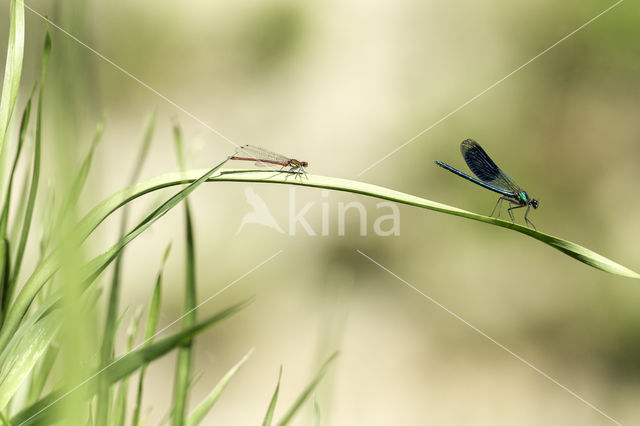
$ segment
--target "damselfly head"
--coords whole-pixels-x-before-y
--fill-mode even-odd
[[[289,161],[289,165],[290,167],[299,168],[305,168],[308,166],[308,162],[304,161],[300,161],[295,159],[290,159]]]
[[[536,209],[538,208],[539,204],[538,200],[534,199],[533,200],[532,198],[530,203],[533,208]]]

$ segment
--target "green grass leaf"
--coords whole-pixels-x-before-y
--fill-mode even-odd
[[[196,324],[196,312],[195,308],[197,303],[196,286],[195,247],[193,224],[189,201],[185,200],[183,204],[185,215],[185,273],[185,290],[183,327],[187,328]],[[185,422],[185,414],[187,409],[192,359],[192,344],[190,343],[179,349],[174,386],[173,409],[173,426],[182,426]],[[180,168],[184,169],[185,165],[182,135],[179,124],[175,122],[173,127],[175,148]]]
[[[336,352],[330,356],[321,367],[311,383],[307,386],[296,400],[292,406],[287,412],[283,418],[278,424],[278,426],[283,426],[289,423],[293,417],[301,407],[306,400],[311,394],[326,373],[327,369],[334,359],[338,356],[338,352]]]
[[[248,182],[285,184],[328,189],[364,195],[457,216],[509,229],[521,233],[538,240],[594,268],[613,274],[640,280],[640,274],[578,244],[516,224],[499,219],[477,214],[423,198],[371,184],[339,178],[311,175],[301,178],[285,173],[276,173],[272,171],[258,170],[253,171],[224,169],[208,178],[210,182]],[[177,172],[160,175],[118,192],[102,203],[86,216],[78,226],[78,234],[87,235],[107,216],[106,212],[141,195],[169,186],[193,182],[204,170],[191,170],[184,172]]]
[[[314,400],[313,409],[313,425],[316,426],[320,426],[321,422],[321,414],[319,405],[317,401],[318,400]]]
[[[18,142],[12,167],[9,175],[5,198],[0,216],[0,238],[4,238],[0,243],[0,325],[2,324],[12,295],[13,295],[15,284],[11,278],[11,262],[10,241],[7,234],[7,229],[9,217],[15,174],[25,140],[31,113],[31,107],[34,91],[35,93],[35,85],[25,107],[21,120]]]
[[[31,112],[32,99],[35,92],[36,87],[34,87],[25,107],[23,113],[21,120],[17,146],[13,162],[9,176],[7,189],[0,219],[0,236],[6,236],[9,217],[11,195],[16,171],[26,136],[28,128]]]
[[[157,220],[182,201],[198,186],[205,182],[213,173],[227,161],[227,160],[210,170],[176,194],[141,221],[136,227],[104,253],[96,257],[89,262],[84,269],[83,273],[87,282],[92,282],[117,256],[124,247],[148,228]]]
[[[35,330],[41,329],[39,334],[53,336],[59,328],[62,321],[59,314],[60,296],[51,296],[45,300],[43,304],[23,321],[6,346],[0,350],[0,383],[4,383],[4,377],[13,374],[13,380],[23,379],[28,372],[33,371],[29,387],[28,403],[33,403],[42,391],[58,353],[58,348],[50,345],[52,339],[32,339],[31,337]],[[98,291],[89,291],[84,294],[80,305],[87,311],[93,310],[98,298]],[[8,393],[17,390],[13,385],[21,385],[17,382],[13,384],[6,384],[2,391]],[[44,358],[34,371],[34,365],[39,358]],[[55,321],[46,320],[51,316],[55,316]],[[31,363],[26,363],[32,355]],[[22,365],[21,369],[15,366]]]
[[[102,137],[104,131],[105,119],[103,118],[98,124],[89,150],[81,166],[76,175],[73,179],[71,185],[66,193],[55,218],[49,227],[53,230],[59,230],[65,218],[69,212],[77,203],[83,188],[86,183],[89,172],[91,168],[95,150]],[[50,236],[47,236],[43,245],[48,246]]]
[[[15,206],[12,207],[13,214],[13,218],[8,235],[13,236],[19,235],[24,218],[26,214],[26,210],[28,194],[27,188],[29,187],[31,171],[30,166],[23,169],[21,179],[18,191],[15,191],[18,199]],[[14,244],[11,252],[11,259],[15,258],[17,245]],[[28,158],[33,158],[30,154]],[[54,199],[51,195],[50,200]],[[29,148],[33,148],[31,145]]]
[[[208,172],[206,179],[211,182],[249,182],[297,185],[329,189],[365,195],[458,216],[506,228],[532,237],[584,263],[606,272],[636,279],[640,278],[639,274],[588,249],[568,241],[506,221],[477,214],[408,194],[375,185],[338,178],[309,175],[303,179],[286,173],[275,173],[271,171],[221,170],[215,173],[227,160]],[[119,191],[98,205],[82,219],[74,229],[73,238],[77,241],[82,241],[104,220],[119,207],[145,194],[168,187],[193,182],[202,183],[203,170],[189,170],[191,171],[169,173],[151,178]],[[8,326],[3,327],[0,337],[0,347],[6,343],[8,337],[15,329],[15,325],[37,292],[59,266],[59,261],[53,253],[41,263],[25,285],[12,307],[7,318]],[[179,200],[173,199],[172,203],[163,207],[172,208]],[[109,256],[120,245],[129,241],[123,241],[111,249]],[[140,226],[144,227],[151,224],[143,221]],[[104,260],[99,259],[94,262],[104,264]],[[93,271],[100,269],[94,264]],[[149,220],[158,219],[157,215]]]
[[[18,389],[41,356],[45,353],[46,349],[60,327],[60,315],[49,314],[45,316],[41,319],[33,324],[27,331],[23,339],[17,345],[13,354],[3,365],[3,370],[0,376],[0,410],[5,408],[10,399]]]
[[[145,342],[152,343],[157,326],[162,297],[162,285],[164,268],[173,244],[169,243],[166,248],[162,259],[150,305],[145,328]]]
[[[199,186],[210,178],[229,159],[225,160],[195,180],[164,203],[142,221],[130,232],[107,251],[93,259],[84,269],[86,279],[89,283],[113,261],[122,248],[138,236],[156,221],[179,203]],[[4,325],[0,331],[0,348],[6,343],[19,324],[24,314],[42,287],[60,267],[62,251],[59,247],[40,263],[25,284],[11,306]],[[117,208],[138,197],[154,190],[173,185],[153,177],[152,179],[136,184],[117,193],[95,208],[75,227],[65,243],[77,246],[105,219]],[[180,179],[173,184],[185,183],[183,174],[180,174]]]
[[[106,374],[111,384],[131,374],[140,368],[170,351],[189,342],[198,334],[208,328],[235,314],[249,305],[253,301],[250,299],[231,306],[201,322],[191,327],[166,338],[157,341],[149,345],[145,346],[120,358],[101,374]]]
[[[5,314],[7,311],[9,300],[8,296],[10,292],[9,278],[10,274],[10,253],[9,240],[6,238],[0,238],[0,328],[4,321]]]
[[[140,368],[148,364],[172,350],[191,341],[196,335],[245,308],[253,301],[251,299],[231,306],[188,329],[179,332],[149,345],[141,345],[142,347],[119,358],[109,366],[98,371],[88,378],[85,382],[65,391],[59,390],[53,391],[32,405],[24,409],[11,418],[11,422],[23,426],[37,424],[51,424],[60,419],[61,412],[55,404],[71,392],[78,391],[82,388],[86,388],[86,394],[91,395],[97,391],[96,380],[97,375],[106,375],[108,383],[112,384],[128,376]]]
[[[38,400],[44,389],[46,383],[51,373],[54,364],[60,351],[60,347],[56,344],[52,343],[48,347],[39,364],[33,371],[26,401],[27,404],[32,404]]]
[[[188,426],[195,426],[199,424],[214,405],[231,379],[248,359],[253,351],[252,348],[239,362],[228,371],[207,396],[190,414],[187,419],[185,424]]]
[[[11,11],[9,35],[5,68],[0,105],[0,164],[4,166],[4,161],[7,150],[5,142],[11,117],[14,109],[19,88],[23,61],[25,25],[24,16],[24,5],[22,1],[13,0],[11,3]],[[0,188],[4,187],[4,177],[0,177]]]
[[[202,175],[203,170],[193,170],[163,174],[138,183],[116,193],[98,205],[82,219],[74,229],[72,237],[75,241],[81,242],[104,220],[119,207],[145,194],[168,187],[191,182],[201,184],[204,178],[211,182],[249,182],[287,184],[329,189],[365,195],[458,216],[513,230],[534,238],[586,264],[603,271],[622,276],[639,279],[639,274],[588,249],[568,241],[506,221],[477,214],[408,194],[375,185],[344,179],[311,175],[301,179],[286,173],[275,173],[271,171],[223,170],[216,172],[227,160]],[[53,253],[41,263],[27,282],[11,307],[7,317],[7,321],[0,334],[0,348],[15,329],[17,323],[35,295],[46,281],[59,267],[59,260]],[[181,192],[176,196],[159,208],[158,214],[154,214],[139,225],[141,233],[153,221],[189,194]],[[122,244],[126,244],[140,233],[136,231],[125,241],[120,242],[104,255],[112,256]],[[103,259],[95,259],[92,272],[97,271],[108,262]]]
[[[280,366],[279,374],[277,384],[269,405],[263,422],[263,426],[271,426],[276,405],[278,399],[281,380],[282,374],[282,366]]]
[[[24,217],[22,225],[22,229],[16,253],[15,261],[13,266],[8,297],[11,300],[19,274],[28,238],[31,228],[31,222],[33,215],[38,190],[40,170],[42,131],[42,113],[44,89],[45,85],[49,58],[51,50],[51,38],[47,29],[45,39],[42,63],[42,70],[40,87],[38,101],[36,121],[36,128],[35,145],[32,169],[31,185]]]
[[[59,306],[59,298],[52,298],[54,297],[48,299],[40,306],[31,313],[20,325],[14,334],[12,335],[7,344],[0,348],[0,366],[2,369],[1,374],[10,363],[9,359],[16,354],[15,348],[19,345],[23,338],[28,332],[30,328],[34,326],[36,322],[40,320],[49,313]]]
[[[113,426],[125,425],[125,421],[128,393],[129,381],[129,377],[126,377],[120,382],[115,400],[115,405],[111,417]],[[136,309],[133,319],[131,321],[127,331],[128,340],[127,347],[127,352],[131,352],[133,349],[138,327],[140,323],[142,313],[142,309]]]
[[[156,332],[162,297],[162,284],[163,270],[170,252],[171,244],[169,244],[166,249],[163,256],[160,269],[158,274],[147,317],[143,345],[148,346],[153,342],[153,338]],[[140,422],[140,412],[142,403],[143,385],[147,366],[145,364],[141,369],[138,381],[138,388],[136,398],[136,403],[131,423],[132,426],[137,426]]]
[[[122,247],[115,258],[115,262],[111,284],[109,290],[109,299],[103,335],[103,343],[101,349],[101,365],[107,365],[111,362],[114,351],[114,343],[116,336],[116,320],[118,313],[119,306],[123,256],[124,245]],[[148,156],[149,149],[153,136],[155,124],[155,113],[149,116],[146,120],[142,143],[138,152],[137,159],[133,167],[129,183],[134,184],[138,179],[143,166]],[[110,413],[110,389],[103,379],[100,384],[100,391],[98,395],[96,407],[96,425],[101,426],[108,424]],[[125,237],[129,213],[129,206],[125,205],[122,210],[120,226],[120,240]]]
[[[594,268],[613,274],[636,279],[640,279],[640,274],[578,244],[507,221],[470,212],[451,206],[375,185],[339,178],[309,175],[303,178],[293,177],[284,173],[276,173],[260,170],[253,171],[239,170],[223,170],[210,180],[221,181],[248,182],[266,182],[304,186],[329,189],[364,195],[409,205],[469,219],[509,229],[521,233],[538,240]],[[165,175],[167,181],[180,178],[177,174],[172,176]],[[198,170],[189,171],[191,179],[198,174]]]
[[[200,184],[206,180],[213,182],[256,182],[286,184],[331,189],[365,195],[397,202],[454,215],[514,230],[539,240],[589,265],[607,272],[638,279],[640,275],[579,245],[512,223],[476,214],[408,194],[369,184],[342,179],[309,175],[301,181],[298,177],[266,171],[224,170],[219,171],[215,168],[210,170],[204,175],[202,170],[194,170],[166,174],[149,179],[119,191],[92,210],[74,229],[73,238],[77,241],[82,241],[112,212],[122,205],[140,196],[159,189],[191,182]],[[36,293],[60,265],[53,252],[45,261],[40,264],[28,281],[12,306],[0,336],[0,348],[6,345]],[[153,216],[138,226],[143,227],[150,225],[149,221],[156,219],[190,193],[182,191]],[[118,244],[127,244],[127,240]]]

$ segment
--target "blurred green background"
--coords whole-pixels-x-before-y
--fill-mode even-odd
[[[497,197],[434,166],[433,159],[467,170],[458,150],[460,141],[471,136],[541,204],[531,217],[538,229],[578,243],[638,271],[640,151],[640,7],[630,0],[622,3],[362,175],[357,174],[608,7],[613,1],[523,2],[454,0],[450,2],[398,1],[185,1],[34,1],[25,3],[236,143],[259,145],[310,162],[309,172],[365,181],[488,215]],[[321,362],[336,349],[342,353],[316,394],[324,425],[516,424],[608,424],[612,422],[356,252],[359,249],[616,420],[628,425],[640,422],[640,288],[638,282],[597,271],[523,235],[442,214],[400,205],[400,236],[376,236],[373,230],[379,200],[295,187],[296,212],[307,202],[314,203],[305,217],[318,234],[310,237],[300,225],[289,234],[290,188],[255,184],[251,188],[263,199],[286,234],[253,224],[236,234],[241,219],[250,209],[243,184],[205,184],[191,197],[196,229],[199,300],[205,300],[281,249],[280,255],[201,307],[201,318],[251,294],[258,298],[250,308],[197,339],[195,372],[203,372],[191,395],[197,402],[250,347],[256,347],[251,359],[235,377],[205,422],[212,425],[255,424],[261,420],[283,364],[280,410],[290,405]],[[145,115],[158,111],[156,135],[144,178],[177,169],[171,132],[174,117],[183,125],[190,168],[210,167],[234,151],[232,144],[54,28],[45,124],[43,185],[54,185],[60,174],[78,165],[88,148],[97,122],[106,113],[106,128],[79,212],[84,212],[126,184],[140,140]],[[148,303],[163,250],[170,240],[175,244],[168,266],[161,326],[174,320],[182,312],[183,209],[175,209],[127,248],[122,306],[132,308]],[[174,359],[171,355],[149,367],[145,403],[149,424],[158,423],[171,399]],[[45,22],[28,10],[23,93],[37,80]],[[361,202],[367,210],[367,236],[360,236],[358,215],[350,211],[344,236],[338,235],[338,203]],[[98,253],[117,239],[118,218],[113,218],[87,244],[87,253]],[[153,194],[133,205],[131,218],[138,219],[156,198]],[[2,7],[0,45],[7,46],[8,7]],[[310,424],[311,408],[297,416],[295,424]],[[329,221],[329,235],[320,235],[323,219]]]

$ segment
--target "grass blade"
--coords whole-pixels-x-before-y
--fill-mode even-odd
[[[283,426],[289,423],[293,417],[297,412],[305,401],[311,394],[320,381],[326,373],[327,370],[332,361],[338,356],[338,352],[336,352],[330,356],[321,367],[320,369],[312,381],[304,390],[301,394],[296,400],[293,405],[285,415],[283,419],[278,423],[278,426]]]
[[[171,405],[158,423],[160,425],[164,425],[169,423],[173,416],[173,413],[174,409]],[[192,389],[195,385],[202,375],[203,374],[202,372],[194,376],[189,382],[189,388]]]
[[[115,401],[115,406],[113,410],[112,424],[116,426],[125,425],[126,408],[126,404],[128,393],[129,377],[125,377],[120,383]],[[131,352],[133,349],[138,327],[141,319],[142,311],[141,309],[137,309],[127,331],[128,337],[127,352]]]
[[[273,171],[255,170],[232,170],[222,170],[209,178],[210,182],[248,182],[286,184],[328,189],[359,194],[462,217],[513,230],[538,240],[588,265],[605,272],[630,278],[640,279],[640,274],[578,244],[507,221],[473,213],[451,206],[376,185],[345,179],[313,175],[308,175],[302,180],[296,179],[285,173],[273,173]],[[187,172],[178,172],[161,175],[115,194],[87,215],[78,226],[78,232],[86,235],[106,217],[99,214],[100,211],[115,208],[122,203],[152,191],[170,186],[194,181],[204,170],[191,170]]]
[[[316,426],[320,426],[321,422],[321,417],[320,408],[318,403],[317,400],[314,400],[313,411],[313,425]]]
[[[193,326],[196,322],[196,312],[195,308],[197,303],[196,286],[195,247],[192,217],[190,209],[189,200],[184,200],[185,216],[185,249],[186,253],[185,264],[186,275],[185,280],[184,318],[183,323],[184,329]],[[174,387],[173,408],[173,426],[180,426],[184,424],[188,400],[192,358],[192,345],[190,341],[188,344],[180,348],[178,354]],[[173,125],[174,141],[180,168],[183,170],[185,166],[181,130],[177,122]]]
[[[5,236],[7,232],[7,227],[9,219],[10,202],[15,174],[18,163],[24,144],[29,123],[32,101],[35,91],[35,87],[34,87],[25,107],[21,120],[17,146],[8,181],[8,185],[3,206],[2,213],[0,217],[0,236]]]
[[[640,279],[640,274],[578,244],[507,221],[470,212],[451,206],[375,185],[339,178],[309,175],[302,180],[293,178],[284,173],[275,174],[271,172],[262,170],[249,171],[243,170],[224,170],[211,180],[220,181],[247,182],[269,182],[329,189],[359,194],[396,202],[465,218],[509,229],[526,235],[536,239],[560,251],[577,260],[602,271],[630,278]],[[199,171],[192,171],[196,176]],[[168,180],[172,179],[167,175]]]
[[[8,313],[6,321],[0,332],[0,348],[6,343],[19,324],[24,314],[41,288],[55,272],[59,269],[61,260],[59,250],[57,249],[42,261],[23,287],[13,303]],[[208,171],[159,207],[121,240],[105,253],[93,259],[84,270],[87,280],[95,278],[117,255],[121,249],[138,236],[152,224],[185,198],[201,184],[208,180],[228,159]],[[67,244],[78,244],[86,238],[93,229],[116,209],[127,202],[154,190],[173,185],[161,181],[157,177],[127,188],[117,193],[102,203],[85,217],[75,228]],[[182,173],[179,179],[173,184],[188,183]]]
[[[23,223],[26,212],[26,209],[28,194],[27,188],[29,187],[31,170],[30,166],[26,167],[22,174],[21,181],[18,192],[18,199],[14,211],[14,218],[11,222],[11,228],[8,234],[14,236],[19,234],[21,229],[21,224]],[[15,251],[16,246],[14,244],[11,254],[11,258],[15,258]],[[28,149],[32,149],[31,145]],[[32,158],[30,154],[28,158]]]
[[[258,170],[254,171],[238,170],[222,170],[209,178],[209,182],[248,182],[286,184],[328,189],[359,194],[462,217],[513,230],[538,240],[588,265],[605,272],[630,278],[640,279],[640,274],[605,257],[591,250],[572,242],[513,223],[499,219],[477,214],[409,194],[370,184],[346,179],[313,175],[308,175],[301,182],[284,173],[275,174],[271,171]],[[177,172],[160,175],[118,192],[106,200],[85,216],[76,228],[78,235],[85,237],[103,220],[120,205],[147,193],[170,186],[193,182],[204,170],[191,170],[184,172]]]
[[[109,291],[109,298],[103,336],[103,344],[101,348],[101,365],[106,366],[111,362],[114,351],[114,342],[116,335],[116,323],[119,306],[121,279],[121,274],[124,245],[116,257],[111,285]],[[155,125],[155,114],[153,114],[147,119],[142,143],[130,177],[130,184],[136,183],[147,156],[152,139]],[[110,413],[110,390],[108,385],[102,379],[99,385],[100,389],[97,400],[96,409],[96,426],[102,426],[107,425]],[[126,228],[128,220],[129,206],[125,205],[122,212],[120,227],[120,240],[126,235]]]
[[[253,351],[252,348],[235,366],[230,369],[207,396],[190,414],[186,422],[186,426],[195,426],[199,424],[210,410],[213,406],[231,379],[248,359]]]
[[[101,139],[104,131],[105,119],[103,118],[98,124],[89,150],[77,174],[73,180],[69,189],[65,195],[63,201],[57,214],[57,218],[53,222],[51,228],[54,230],[60,229],[64,219],[67,215],[70,209],[77,204],[78,200],[86,182],[91,166],[96,147]],[[49,237],[46,237],[43,246],[47,246],[49,242]]]
[[[116,360],[109,366],[98,371],[84,382],[66,391],[57,390],[52,392],[32,405],[24,409],[10,419],[13,424],[27,425],[38,424],[51,424],[60,419],[61,411],[56,407],[57,402],[71,393],[79,390],[84,387],[88,388],[87,395],[94,393],[97,389],[94,379],[100,374],[107,375],[107,381],[112,384],[128,376],[140,368],[191,340],[199,333],[240,311],[251,303],[251,299],[232,306],[188,329],[182,331],[149,345],[144,346]]]
[[[511,229],[539,240],[595,268],[614,274],[639,279],[640,275],[635,272],[577,244],[509,222],[476,214],[408,194],[369,184],[343,179],[310,175],[301,182],[293,179],[285,173],[274,174],[274,172],[226,170],[215,172],[228,160],[226,160],[202,176],[202,170],[193,170],[160,175],[119,191],[101,203],[83,218],[74,229],[73,238],[77,241],[82,241],[107,217],[119,207],[136,198],[153,191],[171,186],[193,182],[199,185],[205,180],[213,182],[266,182],[331,189],[365,195],[455,215]],[[12,305],[0,334],[0,349],[4,346],[15,331],[24,313],[37,293],[59,266],[59,258],[53,253],[38,266]],[[180,201],[173,197],[170,204],[159,207],[168,210]],[[159,211],[151,220],[155,220],[163,213]],[[187,194],[181,191],[177,196],[184,198]],[[150,225],[148,221],[139,225],[143,227]],[[119,244],[128,243],[130,239]]]
[[[484,216],[415,196],[375,185],[338,178],[309,175],[302,181],[294,179],[286,173],[275,174],[269,171],[223,170],[215,173],[227,160],[206,173],[207,180],[213,182],[253,182],[287,184],[329,189],[359,194],[459,216],[510,229],[532,237],[588,265],[606,272],[640,280],[639,274],[613,261],[577,244],[509,222]],[[134,199],[150,192],[172,186],[191,182],[200,184],[198,177],[202,178],[202,170],[191,170],[160,175],[119,191],[98,205],[82,219],[74,229],[73,237],[75,241],[82,241],[104,220],[116,209]],[[7,317],[6,323],[0,332],[0,348],[5,344],[35,295],[48,279],[59,267],[59,258],[53,252],[35,270],[12,305]],[[142,222],[140,226],[146,226],[151,224]],[[100,269],[94,264],[93,271]],[[127,240],[118,244],[127,244]],[[173,204],[165,207],[172,208]],[[109,252],[113,254],[114,248]]]
[[[36,363],[45,352],[49,344],[60,327],[60,316],[51,314],[44,317],[31,326],[24,337],[16,347],[12,357],[6,360],[3,366],[3,370],[0,376],[0,410],[5,408],[6,405],[23,382]]]
[[[171,243],[169,243],[166,248],[162,259],[155,286],[147,318],[145,330],[145,342],[150,343],[152,342],[157,326],[161,303],[162,297],[162,289],[163,273],[165,265],[171,250]]]
[[[0,325],[3,323],[5,314],[13,291],[10,277],[11,273],[10,264],[10,259],[9,240],[7,236],[7,230],[15,173],[25,140],[28,127],[31,109],[31,105],[35,88],[34,87],[23,112],[21,121],[17,147],[9,177],[5,199],[0,217],[0,238],[2,238],[0,249]]]
[[[9,240],[6,238],[0,238],[0,326],[1,328],[4,321],[5,314],[7,311],[9,300],[8,296],[9,292],[10,260],[10,253]]]
[[[162,282],[163,270],[171,248],[171,244],[169,244],[166,249],[164,254],[151,301],[147,318],[144,337],[144,341],[143,345],[147,346],[152,343],[154,336],[156,332],[162,296]],[[147,365],[143,365],[141,369],[138,382],[138,389],[136,399],[136,403],[131,423],[132,426],[137,426],[140,422],[140,413],[142,402],[143,386]]]
[[[157,220],[182,201],[198,186],[205,182],[218,168],[228,160],[225,161],[207,172],[206,173],[169,199],[139,223],[136,227],[104,253],[91,260],[84,269],[84,274],[87,282],[93,281],[117,256],[120,251],[130,242],[151,226]]]
[[[273,395],[267,410],[267,412],[263,421],[263,426],[271,426],[275,409],[278,397],[282,373],[282,366],[280,366],[279,374],[276,388]]]
[[[18,93],[21,75],[24,51],[24,36],[25,32],[24,9],[24,5],[22,1],[13,0],[11,3],[11,11],[9,35],[5,68],[0,105],[0,165],[5,165],[4,161],[7,150],[5,143],[6,136]],[[4,188],[4,177],[0,177],[0,188]]]
[[[274,173],[270,171],[223,170],[215,173],[226,161],[206,173],[210,182],[254,182],[298,185],[349,192],[397,202],[413,206],[459,216],[507,228],[532,237],[584,263],[606,272],[631,278],[640,279],[639,274],[580,245],[509,222],[484,216],[415,196],[375,185],[338,178],[309,175],[302,180],[296,180],[286,173]],[[198,177],[202,178],[202,170],[192,170],[184,172],[177,172],[160,175],[119,191],[98,205],[82,219],[74,229],[73,238],[77,241],[82,241],[105,219],[120,206],[136,198],[153,191],[176,185],[192,182],[200,184]],[[56,256],[52,254],[40,264],[34,273],[29,279],[13,304],[7,318],[7,324],[0,332],[0,348],[15,329],[17,323],[35,295],[50,276],[57,270],[59,261]]]
[[[48,347],[38,366],[34,370],[32,375],[27,398],[27,404],[31,404],[38,400],[44,388],[60,350],[59,346],[53,343],[48,346]]]
[[[42,65],[41,81],[38,100],[36,123],[36,131],[31,183],[25,214],[23,221],[22,230],[18,244],[15,260],[9,285],[9,293],[7,296],[11,301],[19,273],[26,245],[31,227],[31,223],[38,189],[40,169],[42,128],[42,113],[43,97],[49,57],[51,50],[51,39],[48,29],[45,38]]]
[[[35,324],[38,321],[45,317],[49,313],[59,306],[59,300],[54,298],[50,298],[42,305],[24,320],[16,331],[6,345],[0,348],[0,365],[4,371],[9,359],[15,351],[15,348],[19,345],[23,338]]]

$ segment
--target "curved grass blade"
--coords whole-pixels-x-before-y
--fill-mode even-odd
[[[586,264],[606,272],[640,280],[639,274],[588,249],[571,242],[506,221],[477,214],[408,194],[375,185],[338,178],[309,175],[302,181],[287,178],[287,173],[274,174],[268,171],[224,170],[214,174],[225,161],[201,177],[202,170],[194,170],[160,175],[119,191],[101,203],[82,219],[74,229],[73,238],[77,241],[82,241],[107,217],[119,207],[134,199],[150,192],[171,186],[192,182],[200,184],[204,178],[210,181],[232,182],[256,182],[298,185],[336,190],[365,195],[458,216],[510,229],[532,237]],[[53,252],[39,266],[27,282],[13,304],[0,335],[0,348],[5,345],[37,292],[59,266],[59,260]]]
[[[466,218],[513,230],[534,238],[586,264],[606,272],[640,280],[639,274],[613,261],[577,244],[510,222],[474,213],[419,197],[371,184],[338,178],[309,175],[302,181],[291,179],[287,172],[274,175],[271,171],[257,170],[223,170],[213,173],[228,160],[209,171],[209,181],[274,183],[305,186],[335,190],[359,194],[387,200]],[[160,175],[119,191],[98,205],[82,219],[74,229],[73,238],[77,241],[82,241],[104,220],[114,211],[121,206],[144,194],[168,187],[197,181],[203,170],[191,170],[186,172],[177,172]],[[57,268],[59,260],[52,254],[42,262],[27,282],[12,307],[9,320],[16,321],[39,289]],[[13,327],[4,327],[0,336],[0,347],[6,343],[7,334],[13,331]]]
[[[327,370],[332,361],[337,357],[339,353],[335,352],[325,361],[312,381],[304,390],[301,394],[296,400],[293,405],[285,415],[283,419],[278,423],[278,426],[283,426],[289,423],[293,417],[297,412],[319,383],[326,373]]]
[[[173,335],[129,353],[116,360],[109,366],[98,371],[81,383],[68,390],[56,390],[42,398],[34,404],[24,409],[11,418],[11,423],[17,425],[52,424],[59,420],[62,413],[56,405],[61,399],[81,388],[87,388],[85,394],[90,395],[98,391],[95,378],[99,375],[105,375],[108,382],[112,384],[128,376],[140,368],[148,364],[172,350],[192,340],[195,336],[208,328],[240,311],[251,303],[253,299],[250,299],[231,306],[188,329],[179,332]]]
[[[265,426],[271,426],[272,421],[279,394],[279,391],[282,373],[282,366],[280,366],[279,374],[278,378],[277,385],[269,405],[264,419],[262,425]]]
[[[90,283],[115,259],[123,248],[130,242],[151,226],[157,220],[182,201],[201,184],[208,180],[215,172],[219,168],[229,160],[225,160],[224,162],[206,172],[206,173],[169,199],[139,223],[136,227],[104,253],[96,257],[89,262],[84,269],[83,273],[87,282]]]
[[[6,61],[0,103],[0,165],[5,165],[4,161],[7,150],[5,143],[6,136],[18,93],[21,75],[24,51],[25,20],[24,19],[24,5],[22,1],[14,0],[11,3],[11,12],[9,34]],[[0,179],[0,188],[4,188],[4,175]]]
[[[371,184],[344,179],[331,177],[308,175],[303,181],[291,179],[284,175],[272,176],[267,172],[259,170],[224,170],[210,180],[217,181],[252,182],[269,182],[329,189],[365,195],[461,217],[505,228],[521,233],[536,239],[590,266],[608,273],[635,279],[640,279],[640,274],[593,251],[575,243],[504,220],[474,213],[461,209],[408,194]],[[166,176],[168,180],[180,177],[176,175],[172,177]],[[193,171],[192,177],[196,176],[199,171]]]
[[[88,280],[94,279],[101,272],[112,262],[122,248],[138,236],[152,224],[180,202],[215,173],[228,159],[208,171],[172,197],[155,210],[122,239],[113,246],[106,252],[92,260],[85,268],[84,273]],[[4,345],[18,326],[24,314],[41,288],[60,267],[60,249],[56,249],[40,263],[23,287],[10,308],[5,323],[0,331],[0,348]],[[75,227],[66,244],[78,244],[86,238],[93,229],[116,209],[127,202],[151,191],[179,183],[168,184],[165,182],[159,186],[150,184],[148,180],[123,190],[108,199],[91,212]],[[151,182],[158,183],[156,179],[150,179]],[[188,183],[181,180],[180,183]]]
[[[510,222],[474,213],[419,197],[371,184],[338,178],[309,175],[303,180],[294,180],[286,173],[274,174],[270,171],[258,170],[222,170],[214,174],[215,170],[228,161],[226,160],[214,169],[209,176],[209,181],[274,183],[305,186],[335,190],[359,194],[392,201],[466,218],[513,230],[532,237],[586,264],[606,272],[640,280],[639,274],[613,261],[577,244]],[[82,219],[74,229],[73,238],[77,241],[82,241],[104,220],[119,207],[145,194],[168,187],[196,181],[204,170],[192,170],[185,172],[177,172],[160,175],[119,191],[98,205]],[[27,282],[9,313],[13,322],[18,316],[18,312],[23,312],[33,296],[56,269],[59,262],[55,255],[51,255],[42,262]],[[7,334],[15,328],[4,327],[0,336],[0,347],[6,343]]]
[[[213,406],[231,379],[248,359],[254,350],[252,348],[237,364],[230,369],[207,396],[190,414],[185,422],[186,426],[196,426],[200,423]]]

